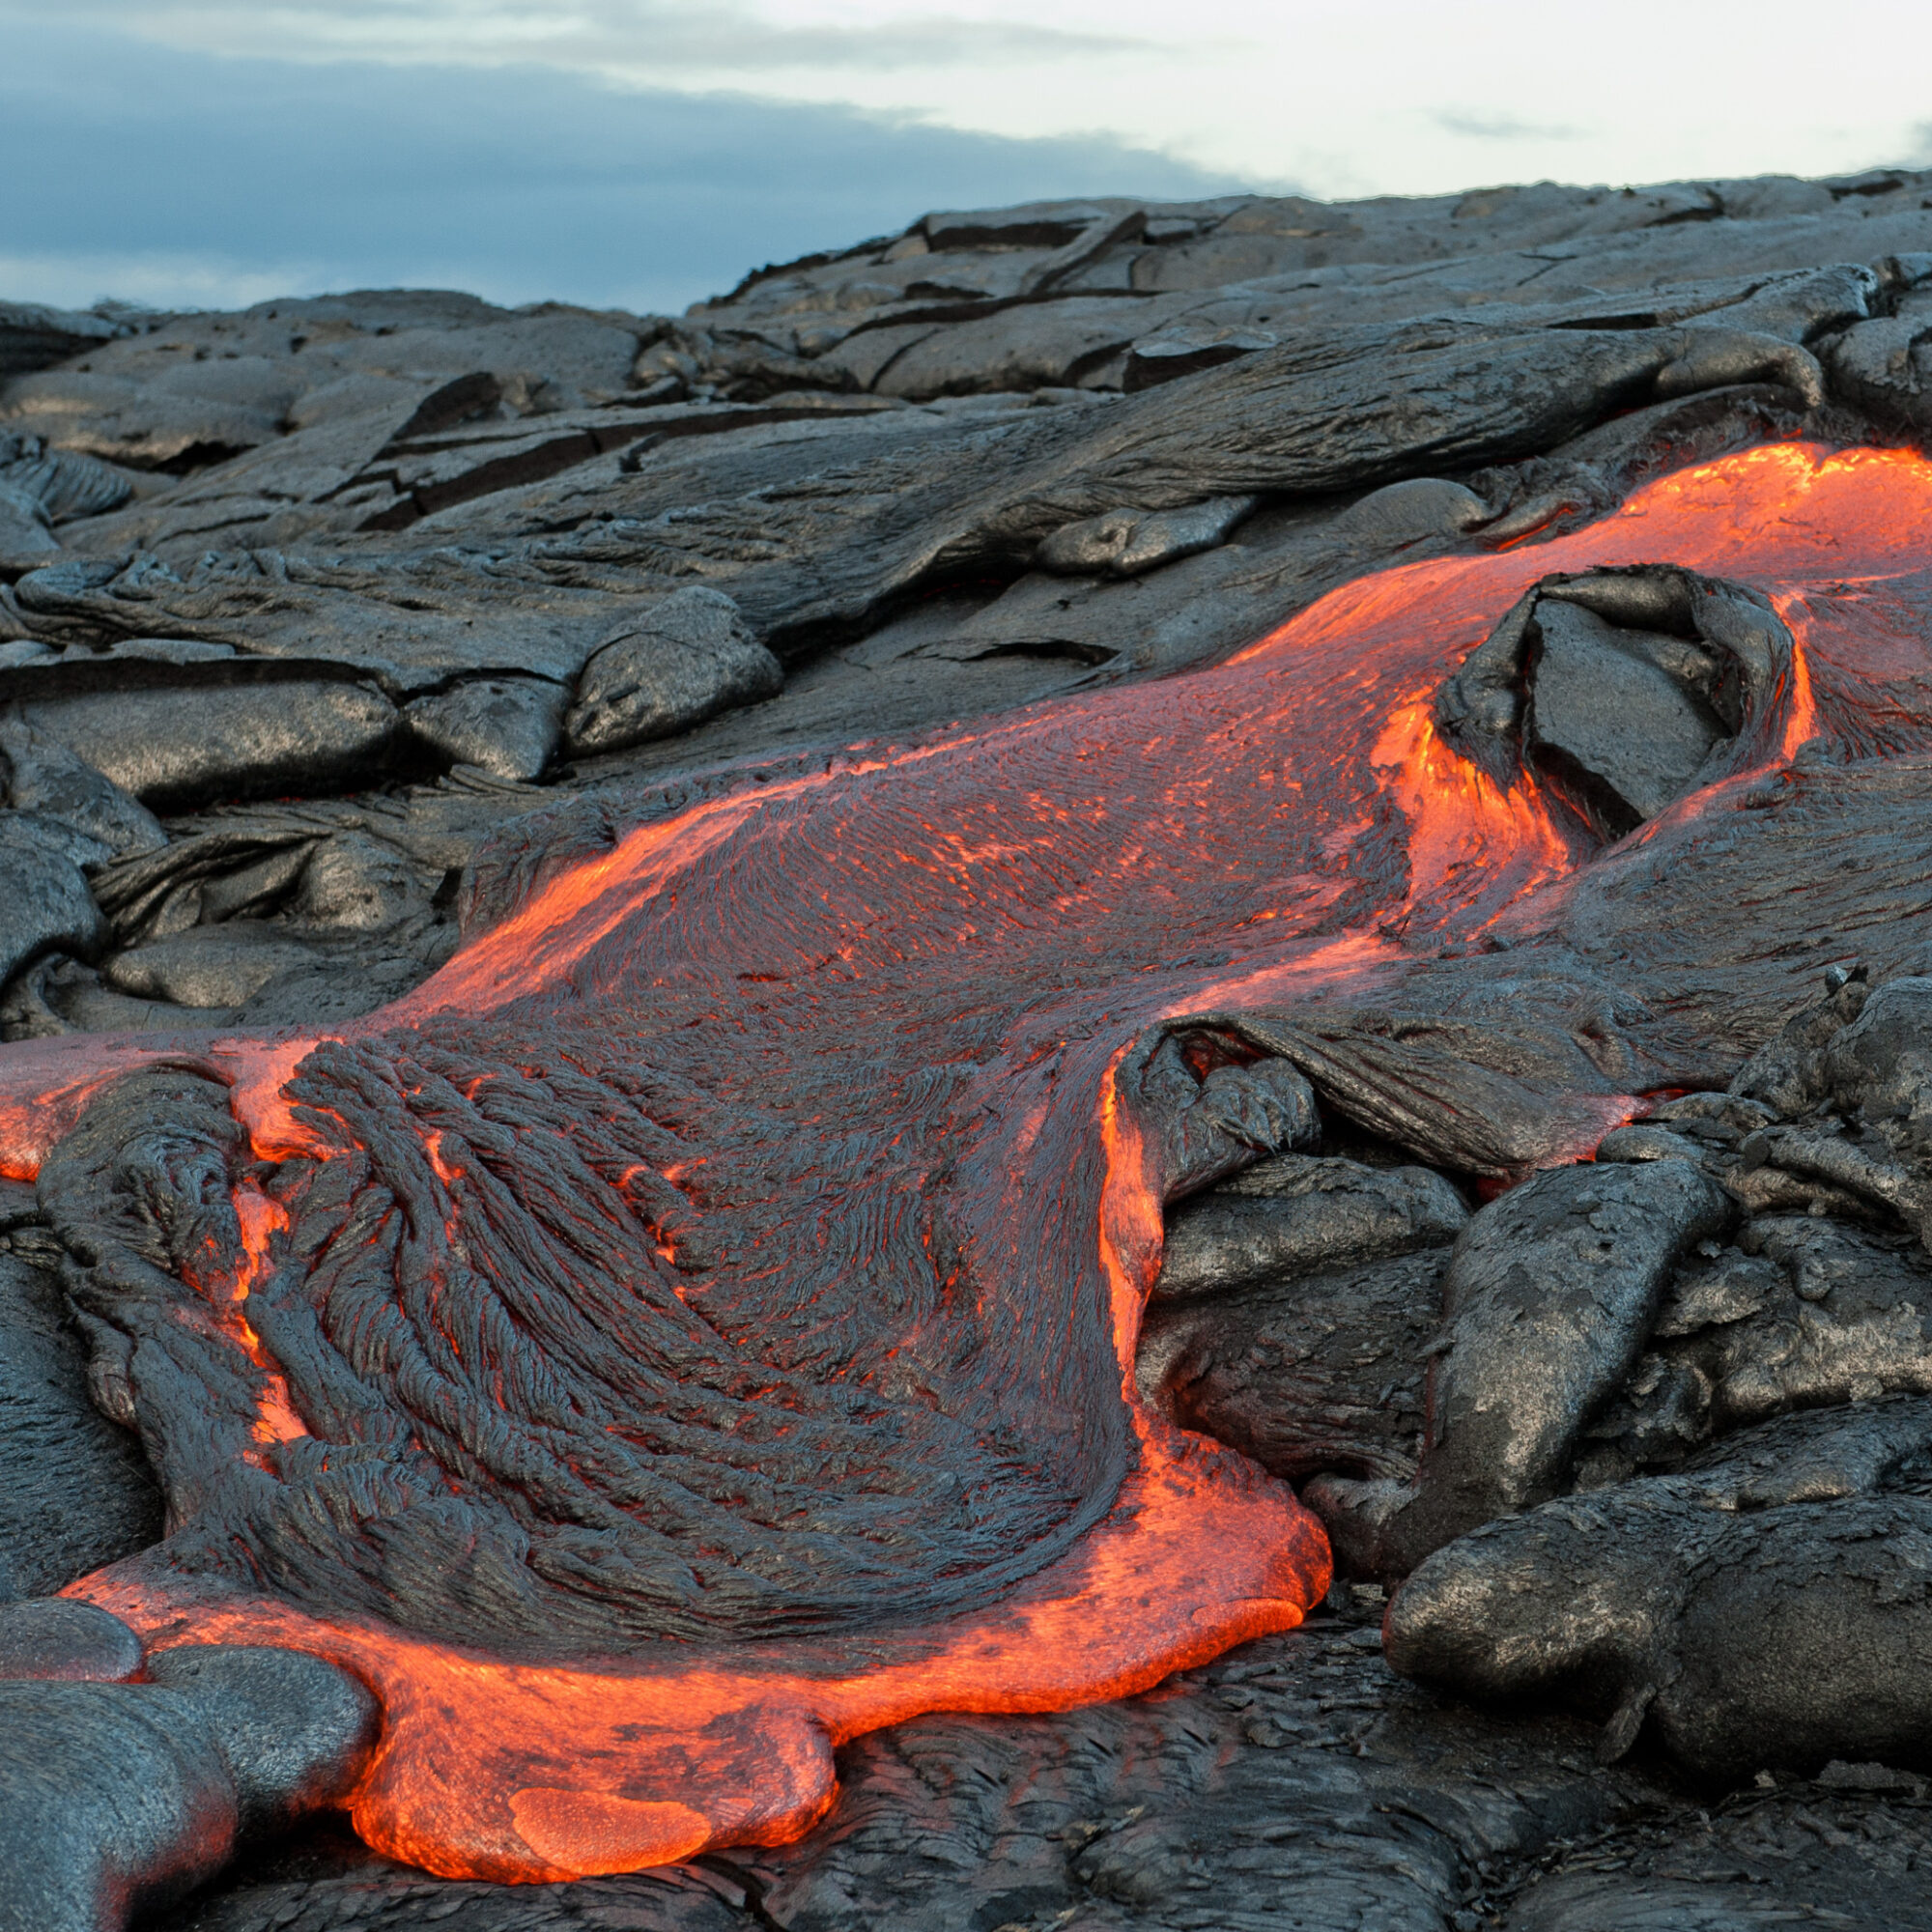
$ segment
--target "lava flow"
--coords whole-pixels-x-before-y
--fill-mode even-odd
[[[1290,1492],[1227,1447],[1170,1427],[1134,1395],[1139,1310],[1159,1264],[1162,1201],[1267,1145],[1265,1061],[1225,1017],[1373,997],[1417,962],[1528,920],[1596,848],[1579,822],[1527,781],[1497,786],[1435,735],[1434,693],[1526,587],[1550,572],[1659,560],[1742,582],[1775,598],[1798,643],[1772,740],[1781,760],[1820,734],[1854,754],[1895,746],[1882,686],[1924,673],[1932,465],[1914,455],[1778,445],[1663,477],[1595,526],[1554,541],[1400,568],[1343,588],[1222,667],[1060,701],[894,749],[857,748],[806,776],[742,779],[683,813],[634,824],[603,855],[550,868],[414,994],[323,1040],[47,1041],[0,1054],[0,1149],[97,1259],[74,1290],[90,1315],[128,1335],[131,1401],[172,1504],[166,1543],[73,1587],[162,1644],[286,1643],[336,1660],[375,1687],[385,1723],[352,1816],[370,1844],[440,1872],[516,1881],[616,1870],[804,1832],[832,1803],[838,1742],[928,1710],[1047,1710],[1129,1692],[1256,1634],[1292,1628],[1329,1581],[1325,1540]],[[1639,1104],[1607,1079],[1552,1100],[1547,1161],[1575,1158]]]

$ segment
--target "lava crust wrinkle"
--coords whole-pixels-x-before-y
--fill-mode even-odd
[[[1406,567],[1345,587],[1220,668],[1077,697],[899,747],[861,747],[798,775],[726,774],[710,799],[668,815],[647,796],[611,809],[609,846],[517,869],[452,962],[412,995],[329,1037],[36,1042],[0,1062],[9,1170],[39,1175],[97,1350],[96,1385],[138,1426],[169,1495],[168,1540],[74,1586],[158,1647],[278,1643],[337,1662],[375,1690],[384,1730],[350,1807],[368,1842],[449,1875],[554,1879],[797,1835],[832,1802],[836,1742],[926,1710],[1049,1710],[1139,1689],[1245,1638],[1293,1627],[1329,1581],[1325,1540],[1290,1490],[1230,1448],[1167,1423],[1134,1388],[1139,1313],[1160,1263],[1163,1205],[1296,1142],[1317,1108],[1466,1178],[1499,1184],[1586,1154],[1654,1089],[1725,1077],[1738,1044],[1681,1007],[1640,1000],[1589,930],[1614,924],[1619,885],[1666,851],[1687,877],[1811,756],[1868,759],[1927,750],[1895,690],[1924,676],[1932,465],[1905,454],[1782,444],[1666,476],[1587,529],[1539,545]],[[1655,562],[1726,582],[1776,611],[1792,641],[1735,759],[1615,845],[1525,770],[1498,781],[1437,735],[1437,691],[1520,596],[1552,574]],[[1672,970],[1732,974],[1747,1010],[1787,1009],[1809,938],[1743,967],[1699,934]]]

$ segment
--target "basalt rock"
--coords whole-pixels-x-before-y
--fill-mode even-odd
[[[1583,1923],[1591,1911],[1744,1910],[1746,1805],[1774,1839],[1806,1815],[1872,1821],[1788,1893],[1855,1916],[1918,1801],[1921,1504],[1932,871],[1908,828],[1932,809],[1921,430],[1928,178],[1886,170],[1845,180],[1497,190],[1427,202],[1101,200],[928,215],[897,237],[769,271],[676,322],[398,291],[264,304],[241,316],[79,318],[69,347],[0,320],[0,734],[19,890],[0,1003],[0,1143],[8,1293],[0,1552],[40,1659],[0,1745],[34,1924],[109,1924],[135,1900],[223,1932],[381,1923],[917,1924]],[[157,1902],[351,1780],[355,1830],[317,1823],[177,1907]],[[1369,1624],[1397,1577],[1389,1661],[1508,1709],[1486,1716],[1383,1669]],[[695,1644],[727,1692],[702,1726],[663,1688]],[[273,1767],[250,1755],[297,1706],[342,1721]],[[1146,1702],[999,1716],[1148,1686],[1183,1655],[1197,1665]],[[1285,1484],[1320,1508],[1349,1577],[1321,1609],[1320,1538]],[[1583,1764],[1572,1703],[1609,1726],[1610,1774]],[[1589,1833],[1629,1865],[1628,1900],[1579,1864]],[[1660,1750],[1705,1783],[1690,1802],[1647,1768]]]
[[[313,955],[295,936],[242,919],[160,939],[117,954],[104,976],[107,983],[133,996],[168,1001],[185,1008],[237,1008],[286,969]]]
[[[340,1796],[358,1775],[375,1736],[376,1708],[361,1686],[316,1659],[275,1650],[213,1646],[174,1650],[150,1658],[147,1684],[0,1681],[0,1712],[11,1745],[0,1770],[0,1841],[7,1877],[0,1898],[0,1924],[10,1932],[118,1932],[137,1915],[178,1896],[228,1861],[239,1838],[285,1827],[302,1813]]]
[[[1876,418],[1908,433],[1921,432],[1932,415],[1932,294],[1920,292],[1905,295],[1889,313],[1858,323],[1832,340],[1827,351],[1833,385]],[[1921,281],[1929,265],[1922,256],[1913,266]]]
[[[34,303],[8,301],[0,304],[0,378],[9,378],[54,364],[116,339],[124,328],[104,317],[90,313],[62,310]]]
[[[1217,546],[1257,504],[1252,496],[1210,500],[1188,508],[1144,515],[1122,510],[1060,527],[1040,547],[1035,559],[1041,568],[1061,575],[1094,574],[1130,577]]]
[[[1230,1443],[1283,1479],[1307,1484],[1314,1478],[1404,1481],[1414,1475],[1426,1420],[1428,1365],[1437,1332],[1446,1249],[1426,1249],[1396,1260],[1289,1270],[1228,1298],[1162,1302],[1151,1306],[1138,1346],[1137,1372],[1144,1394],[1182,1425]],[[1338,1539],[1338,1559],[1360,1574],[1369,1566]]]
[[[59,1251],[44,1230],[33,1227],[32,1199],[8,1213],[22,1223],[5,1236],[10,1251],[0,1255],[0,1603],[56,1592],[96,1568],[152,1545],[163,1531],[163,1506],[146,1460],[132,1432],[107,1418],[90,1403],[87,1373],[90,1350],[59,1288]]]
[[[317,1831],[158,1921],[171,1932],[193,1921],[211,1932],[268,1932],[279,1915],[298,1932],[322,1932],[345,1921],[413,1925],[440,1908],[487,1932],[540,1932],[612,1923],[652,1932],[724,1932],[771,1923],[807,1927],[886,1923],[935,1932],[969,1923],[1040,1923],[1066,1913],[1178,1931],[1206,1921],[1262,1924],[1291,1909],[1321,1927],[1378,1915],[1396,1924],[1438,1925],[1483,1886],[1478,1864],[1496,1872],[1556,1855],[1566,1836],[1588,1840],[1636,1816],[1642,1789],[1628,1774],[1590,1766],[1588,1725],[1565,1713],[1511,1724],[1392,1679],[1380,1661],[1371,1606],[1350,1600],[1290,1640],[1264,1640],[1218,1663],[1179,1675],[1151,1696],[1027,1719],[936,1715],[855,1744],[840,1758],[845,1799],[828,1829],[794,1846],[741,1851],[639,1875],[511,1889],[427,1880]],[[1461,1769],[1472,1759],[1490,1766],[1492,1783],[1475,1787]]]
[[[0,1610],[0,1681],[125,1682],[136,1677],[145,1662],[144,1648],[132,1629],[91,1604],[55,1598],[13,1604]]]
[[[634,323],[562,308],[509,313],[464,295],[391,291],[261,304],[238,315],[163,317],[134,331],[99,324],[101,341],[68,366],[15,379],[0,406],[14,426],[71,448],[145,469],[192,469],[274,440],[293,419],[298,427],[407,397],[405,412],[448,426],[472,413],[522,414],[623,396],[640,331]]]
[[[116,509],[127,501],[134,489],[128,477],[111,466],[74,450],[50,447],[44,438],[0,432],[0,577],[14,578],[53,560],[63,548],[57,528],[64,524]]]
[[[539,679],[469,680],[448,692],[416,699],[404,711],[408,727],[434,753],[457,764],[472,765],[497,779],[530,781],[542,775],[560,742],[568,695],[562,687]]]
[[[30,814],[39,824],[59,826],[74,842],[70,851],[77,863],[96,864],[155,850],[166,843],[166,835],[154,815],[103,774],[16,714],[0,714],[0,757],[4,757],[6,803],[15,813]]]
[[[1932,1415],[1921,1399],[1901,1398],[1850,1412],[1798,1416],[1737,1438],[1680,1477],[1656,1477],[1553,1503],[1481,1528],[1433,1556],[1399,1590],[1388,1613],[1385,1637],[1392,1666],[1487,1697],[1563,1693],[1605,1719],[1602,1754],[1618,1758],[1648,1729],[1664,1749],[1702,1777],[1724,1781],[1771,1768],[1814,1773],[1831,1760],[1923,1765],[1923,1680],[1909,1661],[1922,1642],[1932,1571],[1922,1470]]]
[[[0,821],[0,874],[5,880],[6,904],[0,915],[0,976],[7,978],[52,949],[83,954],[97,954],[105,939],[105,924],[75,859],[106,856],[98,848],[91,849],[59,824],[44,824],[31,814],[14,812]]]
[[[737,394],[810,384],[890,388],[897,396],[931,396],[972,386],[1078,383],[1132,390],[1268,349],[1296,326],[1328,326],[1383,314],[1441,313],[1468,302],[1595,301],[1605,311],[1668,311],[1685,284],[1734,276],[1724,292],[1684,301],[1684,311],[1749,307],[1801,338],[1857,315],[1827,265],[1924,250],[1923,175],[1900,169],[1843,189],[1792,181],[1682,185],[1627,195],[1575,188],[1508,189],[1426,201],[1324,204],[1296,197],[1233,196],[1206,202],[1043,204],[1039,219],[1016,220],[1009,210],[929,217],[895,239],[762,271],[646,350],[639,365]],[[1910,264],[1887,275],[1910,281]]]
[[[562,726],[565,747],[574,754],[618,750],[685,730],[728,708],[775,696],[782,684],[782,668],[746,625],[735,605],[720,592],[695,587],[677,592],[635,626],[600,644],[585,666]]]
[[[1468,1215],[1455,1189],[1431,1169],[1378,1169],[1350,1161],[1289,1154],[1247,1169],[1169,1220],[1161,1272],[1151,1293],[1155,1302],[1236,1292],[1342,1264],[1376,1261],[1453,1241]]]
[[[32,727],[70,747],[83,761],[145,805],[165,810],[296,787],[334,788],[392,766],[401,724],[396,707],[379,691],[357,682],[299,679],[238,682],[214,679],[190,684],[156,680],[24,702],[20,713]]]
[[[44,508],[31,495],[5,481],[0,481],[0,570],[14,574],[34,569],[61,548],[52,533]]]
[[[1681,571],[1643,567],[1540,583],[1476,650],[1445,689],[1437,706],[1438,723],[1452,742],[1499,779],[1524,766],[1560,792],[1605,839],[1618,838],[1762,752],[1762,722],[1770,696],[1790,673],[1791,637],[1776,611],[1745,590],[1695,581]]]
[[[125,1375],[136,1411],[156,1419],[148,1443],[181,1498],[199,1493],[196,1564],[220,1563],[223,1545],[248,1548],[247,1561],[292,1582],[344,1546],[339,1518],[391,1517],[354,1589],[362,1608],[457,1642],[488,1637],[517,1650],[622,1645],[658,1632],[695,1637],[740,1629],[783,1633],[853,1611],[875,1566],[946,1604],[978,1586],[959,1577],[953,1543],[895,1552],[862,1530],[842,1560],[821,1524],[803,1536],[751,1518],[735,1529],[733,1493],[701,1474],[708,1451],[699,1408],[677,1433],[689,1467],[674,1479],[664,1446],[626,1473],[555,1462],[539,1490],[581,1497],[563,1516],[540,1499],[534,1511],[498,1488],[452,1490],[425,1510],[411,1504],[447,1487],[436,1468],[524,1467],[564,1448],[548,1418],[549,1395],[532,1390],[533,1409],[477,1435],[425,1387],[405,1356],[392,1371],[365,1351],[350,1316],[360,1272],[403,1232],[399,1224],[372,1249],[341,1245],[327,1230],[341,1208],[322,1206],[306,1224],[328,1286],[314,1299],[289,1277],[246,1296],[245,1321],[274,1349],[303,1348],[293,1398],[310,1406],[323,1392],[368,1448],[340,1470],[283,1406],[281,1473],[272,1487],[223,1475],[233,1445],[260,1426],[252,1364],[214,1366],[229,1345],[186,1334],[169,1305],[171,1275],[234,1267],[247,1235],[209,1191],[210,1177],[249,1159],[220,1088],[193,1073],[162,1071],[124,1081],[43,1170],[42,1198],[76,1251],[96,1258],[68,1278],[76,1307],[114,1332],[101,1338]],[[1168,1040],[1140,1085],[1152,1117],[1167,1122],[1163,1192],[1175,1197],[1279,1146],[1313,1117],[1304,1084],[1278,1063],[1195,1071]],[[236,1005],[281,965],[265,941],[228,926],[196,930],[229,947],[166,940],[120,955],[126,985],[191,1005]],[[668,1478],[717,1497],[705,1512],[722,1555],[738,1546],[701,1596],[680,1590],[678,1546],[645,1514],[625,1531],[609,1495]],[[584,1357],[576,1402],[610,1406],[638,1378],[659,1345],[642,1339],[611,1358]],[[721,1238],[662,1196],[654,1210],[691,1272]],[[849,1456],[865,1438],[866,1411],[838,1397],[812,1430]],[[580,1590],[582,1510],[604,1519],[597,1591]],[[765,1450],[757,1489],[810,1483],[812,1464]],[[524,1245],[611,1239],[553,1226],[548,1208],[514,1236]],[[982,1564],[1038,1565],[1037,1554],[1000,1549],[989,1529],[980,1533]],[[586,1313],[561,1292],[539,1319],[576,1332]],[[721,1370],[713,1426],[738,1426],[732,1378]],[[389,1144],[379,1087],[358,1130]],[[461,1321],[486,1333],[497,1321],[494,1289]],[[495,1137],[479,1116],[465,1135],[495,1139],[499,1162],[515,1143],[507,1121]],[[602,1220],[592,1167],[573,1180]],[[157,1114],[180,1124],[163,1138],[138,1131]],[[663,1317],[632,1314],[627,1321],[644,1338]],[[789,1575],[782,1598],[764,1575],[776,1562]],[[213,1373],[222,1391],[213,1404],[194,1394]],[[507,1256],[495,1272],[510,1288],[517,1272]],[[942,1415],[936,1426],[949,1442],[958,1425]],[[540,1313],[518,1290],[525,1321]],[[465,1376],[459,1351],[444,1372]],[[404,1247],[392,1264],[414,1267]]]
[[[1445,478],[1417,477],[1373,490],[1342,513],[1336,524],[1349,531],[1406,540],[1464,532],[1494,522],[1495,512],[1467,486]]]
[[[1932,1393],[1932,1267],[1900,1236],[1808,1213],[1756,1216],[1734,1248],[1711,1242],[1681,1270],[1652,1331],[1652,1346],[1619,1400],[1587,1431],[1586,1480],[1594,1485],[1647,1469],[1674,1469],[1708,1439],[1790,1410],[1864,1402],[1894,1392]]]
[[[32,572],[15,594],[43,636],[160,631],[286,654],[331,638],[349,662],[421,680],[514,668],[573,677],[598,639],[579,628],[587,589],[646,600],[668,581],[702,577],[729,593],[761,633],[787,638],[873,621],[894,598],[951,577],[1015,570],[1063,526],[1120,512],[1164,513],[1262,493],[1303,498],[1531,454],[1653,397],[1763,380],[1804,404],[1819,400],[1809,354],[1769,333],[1725,332],[1721,356],[1685,327],[1566,327],[1561,317],[1516,325],[1459,320],[1436,327],[1360,326],[1299,335],[1255,356],[1103,408],[1050,408],[979,425],[970,414],[950,437],[911,437],[828,477],[788,476],[782,489],[665,502],[664,479],[643,468],[634,485],[592,474],[601,513],[593,524],[520,543],[512,557],[436,548],[355,561],[326,554],[208,552],[180,566],[127,554]],[[1423,400],[1396,415],[1386,406],[1391,379]],[[1161,538],[1158,553],[1178,556],[1190,545]],[[507,631],[506,583],[519,609]]]
[[[1421,1464],[1411,1484],[1356,1487],[1337,1479],[1317,1488],[1316,1500],[1355,1568],[1399,1577],[1442,1544],[1495,1518],[1520,1512],[1554,1494],[1570,1476],[1582,1425],[1625,1382],[1656,1318],[1675,1263],[1697,1243],[1727,1232],[1737,1211],[1716,1181],[1687,1162],[1562,1168],[1538,1176],[1476,1215],[1459,1236],[1443,1279],[1444,1341],[1432,1366]]]

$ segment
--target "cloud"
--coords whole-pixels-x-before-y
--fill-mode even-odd
[[[791,17],[734,0],[584,0],[549,10],[490,0],[301,0],[278,5],[234,0],[66,0],[65,14],[182,50],[301,60],[369,59],[441,65],[541,65],[638,79],[686,72],[757,74],[800,68],[876,71],[1159,54],[1162,43],[1114,29],[1073,30],[1034,20],[896,11],[846,23]],[[31,18],[37,8],[8,0],[0,17]]]
[[[840,109],[735,96],[623,91],[544,69],[458,69],[234,59],[156,47],[64,22],[9,28],[0,97],[0,296],[79,304],[110,294],[158,304],[231,305],[277,295],[373,285],[455,286],[509,303],[549,298],[666,312],[734,284],[751,266],[898,231],[926,209],[1105,192],[1188,198],[1238,184],[1107,139],[1007,140]]]
[[[1441,111],[1432,117],[1437,125],[1450,133],[1475,139],[1510,141],[1572,141],[1586,138],[1586,130],[1577,127],[1530,123],[1505,115]]]

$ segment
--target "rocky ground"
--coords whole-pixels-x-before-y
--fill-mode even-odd
[[[1768,1773],[1730,1791],[1690,1789],[1657,1759],[1605,1768],[1596,1761],[1593,1726],[1530,1709],[1489,1713],[1393,1678],[1380,1658],[1378,1593],[1343,1587],[1335,1606],[1292,1637],[1265,1640],[1127,1703],[1040,1719],[929,1718],[864,1741],[842,1753],[840,1806],[820,1834],[785,1852],[721,1855],[653,1873],[528,1889],[432,1881],[376,1859],[334,1825],[267,1850],[202,1897],[154,1920],[173,1932],[312,1932],[449,1923],[485,1932],[584,1927],[625,1932],[724,1932],[729,1928],[1146,1926],[1198,1932],[1367,1927],[1433,1932],[1500,1925],[1527,1932],[1735,1932],[1770,1925],[1932,1926],[1932,1803],[1923,1777],[1872,1765],[1829,1764],[1817,1779]]]
[[[822,769],[830,750],[1221,661],[1341,584],[1386,566],[1561,538],[1672,469],[1780,439],[1897,447],[1932,435],[1932,171],[1616,190],[1532,186],[1424,201],[1096,202],[935,214],[849,252],[769,269],[676,321],[392,290],[179,316],[0,307],[1,1037],[17,1043],[92,1033],[329,1025],[420,983],[535,859],[505,828],[546,811],[544,854],[591,850],[618,808],[668,812],[745,778]],[[1602,1149],[1490,1202],[1456,1151],[1342,1123],[1309,1041],[1264,1041],[1313,1081],[1328,1123],[1177,1209],[1140,1368],[1148,1398],[1296,1482],[1328,1521],[1346,1573],[1315,1620],[1125,1702],[1047,1718],[925,1718],[845,1747],[838,1810],[807,1840],[621,1877],[515,1889],[423,1878],[312,1822],[137,1922],[160,1932],[380,1927],[838,1928],[1275,1927],[1618,1932],[1653,1927],[1931,1926],[1932,1275],[1924,1138],[1932,926],[1907,879],[1861,933],[1864,964],[1770,985],[1707,976],[1713,1075]],[[1436,715],[1472,758],[1587,768],[1577,809],[1610,841],[1675,800],[1754,701],[1720,681],[1742,607],[1668,572],[1545,597],[1473,657]],[[156,1540],[164,1516],[100,1322],[63,1293],[63,1208],[0,1183],[0,1599],[34,1600]],[[1903,710],[1867,766],[1834,765],[1815,793],[1895,844],[1925,784]],[[1636,638],[1676,639],[1672,689],[1610,724],[1580,696]],[[1881,863],[1804,828],[1739,863],[1862,877]],[[1593,1295],[1587,1334],[1539,1329],[1522,1273]],[[1522,625],[1539,627],[1528,715],[1491,700],[1523,688]],[[1503,1388],[1515,1420],[1500,1438],[1440,1422],[1488,1413]]]

